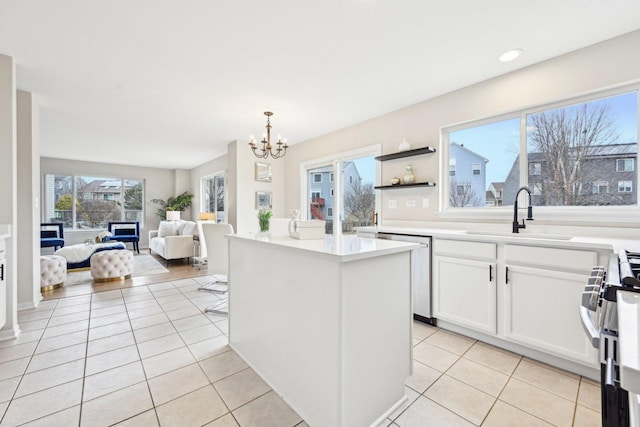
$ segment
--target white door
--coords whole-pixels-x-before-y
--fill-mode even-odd
[[[594,366],[596,366],[596,352],[583,332],[579,311],[580,302],[586,279],[584,275],[543,269],[507,265],[505,273],[505,293],[503,310],[505,338],[523,345]]]
[[[435,318],[444,320],[479,331],[492,334],[497,333],[496,312],[496,263],[441,256],[435,256],[433,274],[434,283],[433,294],[434,299],[433,306]]]

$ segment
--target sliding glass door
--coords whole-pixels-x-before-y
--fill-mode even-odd
[[[375,157],[380,151],[378,147],[345,154],[336,159],[315,162],[303,166],[304,182],[306,182],[303,206],[303,214],[306,219],[326,221],[326,233],[331,234],[337,233],[348,234],[355,233],[354,227],[373,225],[375,220],[376,204],[376,192],[373,188],[379,180]]]

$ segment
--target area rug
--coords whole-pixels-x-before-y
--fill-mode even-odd
[[[144,276],[169,272],[157,258],[149,254],[140,254],[134,256],[134,267],[132,277]],[[67,286],[81,283],[85,283],[92,280],[90,269],[85,270],[68,272],[65,284]]]

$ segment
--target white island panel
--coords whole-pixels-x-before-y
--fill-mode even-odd
[[[379,241],[355,238],[345,246],[352,248],[334,250],[325,242],[306,243],[302,248],[296,243],[280,239],[276,242],[264,242],[238,236],[230,237],[229,340],[233,349],[312,426],[368,426],[378,421],[404,400],[404,382],[411,370],[411,323],[410,250],[418,245],[401,242],[385,242],[378,250],[374,247]],[[359,246],[366,246],[365,256],[347,252]]]

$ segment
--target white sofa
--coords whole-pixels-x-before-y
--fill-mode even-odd
[[[181,220],[176,221],[161,221],[158,230],[153,230],[149,232],[149,250],[155,252],[166,260],[168,265],[169,260],[192,257],[194,252],[194,235],[198,235],[198,230],[196,222]]]

